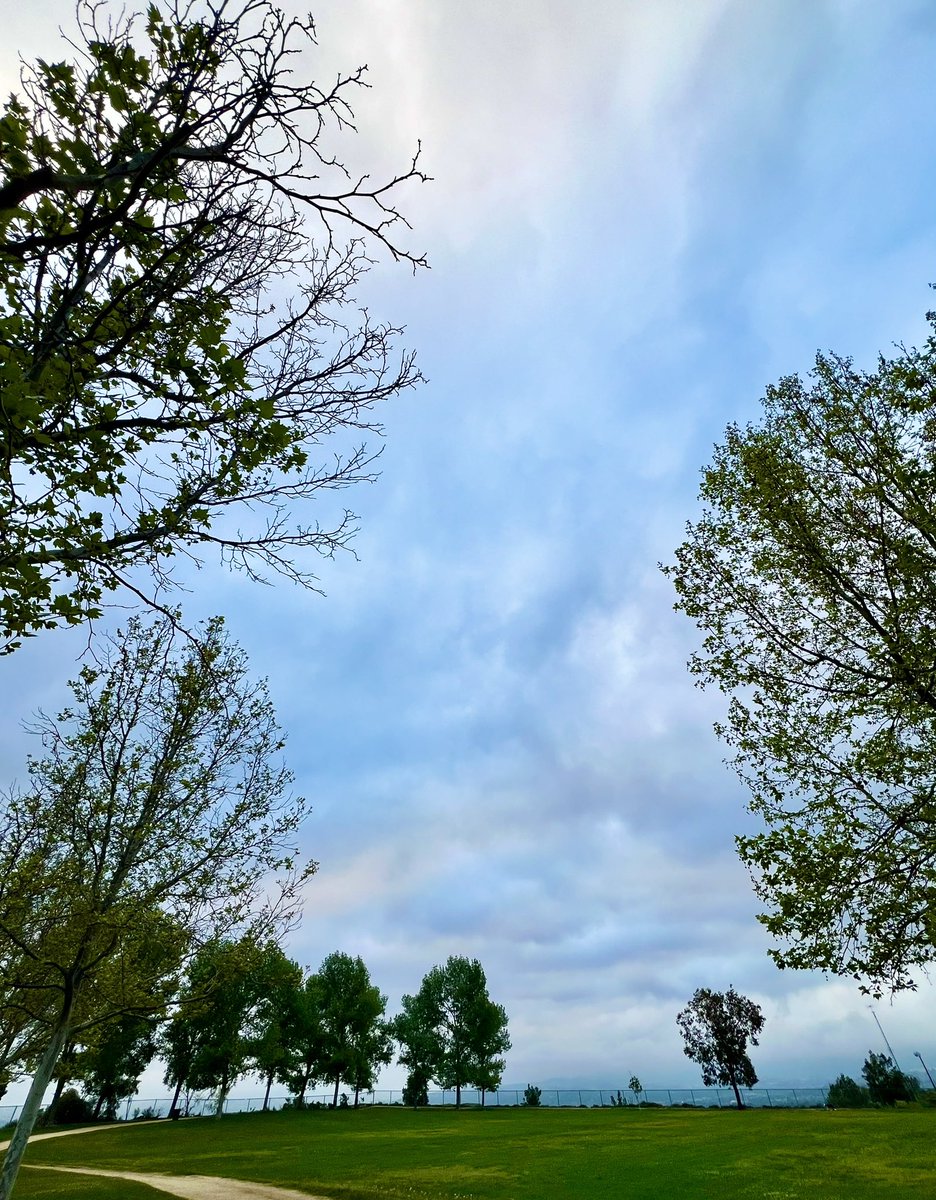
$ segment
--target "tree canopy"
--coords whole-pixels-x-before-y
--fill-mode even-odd
[[[373,321],[354,301],[355,288],[377,253],[424,266],[396,237],[406,223],[396,205],[401,187],[425,178],[414,161],[390,179],[351,174],[334,155],[337,134],[353,130],[352,93],[365,82],[362,68],[324,85],[309,82],[316,42],[312,19],[288,18],[268,0],[164,1],[135,14],[80,0],[72,61],[41,61],[23,68],[20,91],[3,106],[0,128],[0,648],[14,649],[26,634],[95,616],[116,588],[158,605],[178,556],[213,551],[254,578],[277,572],[314,587],[307,550],[329,555],[351,537],[355,518],[343,509],[318,520],[306,513],[306,500],[373,476],[366,432],[380,430],[372,409],[420,379],[411,354],[394,350],[399,330]]]
[[[913,986],[913,969],[932,960],[936,935],[936,547],[936,340],[931,334],[921,349],[904,348],[866,372],[841,357],[819,355],[809,384],[792,375],[766,391],[761,420],[744,428],[731,426],[703,477],[701,517],[692,523],[668,573],[676,584],[679,608],[695,619],[706,636],[690,667],[702,683],[715,683],[731,698],[726,722],[716,728],[734,752],[733,765],[751,792],[750,809],[764,820],[767,830],[737,841],[759,896],[770,909],[760,919],[782,943],[770,951],[779,966],[818,968],[856,978],[874,994]]]
[[[401,1013],[393,1020],[393,1035],[401,1045],[400,1062],[410,1070],[411,1090],[418,1092],[421,1080],[435,1079],[441,1088],[456,1090],[456,1106],[460,1105],[462,1088],[469,1084],[482,1090],[497,1089],[504,1067],[502,1056],[511,1047],[505,1009],[489,998],[484,970],[477,959],[451,955],[444,966],[436,966],[425,976],[417,995],[403,995]]]
[[[724,994],[707,988],[697,989],[689,1003],[677,1016],[677,1023],[684,1041],[684,1054],[701,1066],[704,1086],[732,1086],[739,1109],[744,1107],[739,1087],[752,1088],[757,1082],[757,1076],[747,1052],[748,1041],[755,1046],[766,1021],[758,1005],[730,987]]]

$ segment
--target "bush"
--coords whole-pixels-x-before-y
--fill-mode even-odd
[[[916,1098],[918,1085],[915,1079],[902,1073],[889,1056],[871,1052],[866,1060],[862,1069],[862,1073],[867,1083],[870,1100],[876,1104],[893,1106],[899,1101],[905,1102]]]
[[[55,1125],[66,1125],[87,1123],[94,1120],[92,1106],[73,1088],[66,1088],[62,1093],[50,1115],[51,1123]]]
[[[422,1072],[414,1070],[409,1073],[402,1097],[404,1105],[415,1107],[428,1106],[428,1077]]]
[[[869,1103],[869,1097],[867,1089],[862,1087],[850,1077],[843,1074],[829,1085],[826,1103],[829,1108],[860,1108],[867,1107]]]
[[[616,1094],[612,1091],[610,1101],[612,1107],[628,1107],[628,1101],[619,1089]]]
[[[537,1107],[541,1106],[541,1088],[533,1085],[527,1085],[524,1091],[523,1105],[530,1107]]]

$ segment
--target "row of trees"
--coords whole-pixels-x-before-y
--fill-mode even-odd
[[[65,1085],[78,1083],[88,1099],[92,1116],[115,1117],[120,1101],[135,1095],[142,1072],[157,1056],[165,1064],[165,1082],[174,1088],[172,1110],[179,1111],[181,1094],[209,1090],[215,1093],[218,1114],[235,1080],[250,1072],[265,1081],[264,1110],[274,1081],[288,1089],[295,1104],[302,1105],[309,1089],[324,1084],[333,1089],[332,1106],[337,1106],[340,1086],[352,1088],[356,1107],[361,1092],[373,1089],[380,1067],[392,1061],[395,1041],[400,1044],[400,1061],[410,1068],[406,1098],[415,1105],[425,1102],[428,1083],[455,1090],[459,1104],[463,1085],[496,1090],[504,1068],[503,1053],[510,1047],[505,1009],[491,1002],[480,962],[456,956],[428,972],[417,995],[403,997],[403,1012],[393,1020],[386,1017],[387,999],[371,981],[364,960],[338,951],[327,956],[316,972],[305,972],[272,941],[262,944],[246,937],[209,941],[196,952],[176,992],[172,993],[174,978],[166,977],[153,1001],[172,1010],[162,1015],[122,1014],[73,1035],[66,1044],[55,1071],[57,1086],[46,1116],[51,1121]],[[12,1048],[6,1057],[4,1083],[30,1069],[41,1038],[38,1028],[29,1029],[9,1011],[3,1014],[3,1036]]]

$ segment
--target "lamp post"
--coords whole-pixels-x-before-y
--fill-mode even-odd
[[[936,1083],[934,1083],[932,1076],[919,1051],[914,1051],[914,1055],[919,1059],[933,1088],[936,1089]]]

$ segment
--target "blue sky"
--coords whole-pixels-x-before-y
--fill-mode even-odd
[[[699,1075],[682,1055],[674,1017],[697,986],[736,987],[763,1004],[768,1024],[754,1061],[765,1084],[822,1084],[882,1047],[865,1001],[851,983],[774,969],[732,837],[754,826],[711,730],[723,701],[694,689],[684,667],[696,637],[659,572],[695,511],[699,473],[728,422],[755,419],[763,389],[782,374],[807,371],[817,349],[832,349],[870,364],[878,350],[922,337],[936,273],[936,10],[930,2],[855,0],[583,0],[328,0],[315,8],[321,52],[307,63],[321,78],[366,61],[372,89],[361,95],[348,160],[375,172],[405,163],[419,138],[432,182],[405,196],[414,247],[429,251],[431,273],[379,264],[361,287],[374,314],[405,325],[429,384],[388,404],[381,480],[343,496],[362,518],[356,553],[320,564],[325,599],[287,585],[264,589],[209,565],[193,579],[184,607],[192,619],[219,611],[271,686],[299,788],[315,802],[304,838],[320,865],[289,952],[313,968],[334,948],[362,955],[393,1005],[449,953],[478,956],[512,1023],[508,1083],[560,1078],[621,1086],[633,1072],[648,1086],[693,1086]],[[62,700],[83,636],[51,633],[0,664],[5,710],[0,746],[4,779],[20,773],[25,744],[18,719]],[[905,1070],[915,1049],[934,1059],[931,984],[878,1012]],[[7,46],[53,58],[72,6],[35,2],[6,14]]]

